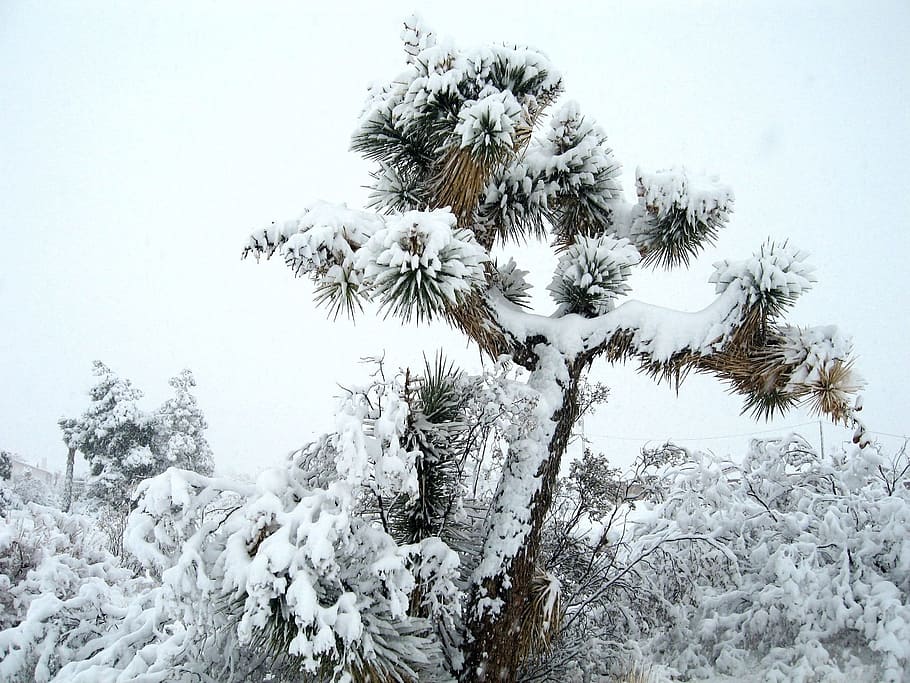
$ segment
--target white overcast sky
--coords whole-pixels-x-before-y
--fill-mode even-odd
[[[0,15],[0,447],[58,468],[65,455],[55,420],[84,410],[92,360],[101,359],[144,391],[150,409],[169,396],[168,378],[186,366],[193,370],[220,469],[254,472],[329,427],[337,386],[365,380],[358,358],[386,352],[389,365],[412,363],[440,348],[476,368],[477,354],[441,327],[402,327],[367,314],[356,322],[332,322],[312,305],[308,281],[294,280],[281,263],[240,262],[240,249],[249,230],[276,219],[293,218],[311,198],[362,204],[369,166],[347,150],[368,82],[391,79],[404,65],[398,30],[414,3],[5,2]],[[637,164],[652,170],[678,164],[718,175],[736,191],[736,214],[720,241],[685,273],[636,275],[634,298],[693,311],[714,296],[708,281],[713,260],[746,257],[769,237],[789,240],[812,253],[820,282],[792,311],[795,324],[836,323],[854,336],[860,371],[868,381],[864,414],[872,431],[907,434],[910,247],[910,2],[893,2],[425,3],[418,8],[428,23],[464,46],[497,40],[530,44],[543,49],[565,74],[566,94],[604,128],[624,169],[627,193]],[[813,418],[799,411],[770,426],[739,416],[740,402],[710,378],[691,377],[676,394],[626,369],[598,366],[595,375],[613,386],[612,402],[584,424],[595,446],[623,461],[647,440],[673,437],[723,453],[742,453],[749,437],[717,438],[807,422]],[[523,267],[543,266],[534,280],[544,286],[551,275],[540,250],[521,256]],[[846,431],[826,426],[826,440],[844,440]],[[817,426],[799,427],[815,440]]]

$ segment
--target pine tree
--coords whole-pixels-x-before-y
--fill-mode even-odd
[[[173,466],[209,475],[213,472],[213,458],[211,449],[203,434],[208,426],[195,398],[189,390],[197,385],[190,369],[185,369],[168,381],[175,392],[175,396],[167,401],[160,407],[155,416],[155,435],[153,441],[153,449],[161,460],[164,467]]]
[[[582,409],[579,393],[589,366],[599,358],[611,363],[632,360],[656,380],[679,382],[690,372],[712,374],[745,399],[745,410],[767,418],[804,403],[833,419],[856,427],[856,441],[865,444],[866,436],[851,398],[861,383],[852,369],[851,342],[833,327],[797,328],[783,322],[788,307],[816,281],[804,253],[788,244],[768,243],[746,260],[718,262],[712,279],[717,298],[699,313],[676,312],[624,299],[632,267],[674,268],[684,266],[714,240],[733,212],[733,193],[728,186],[680,168],[636,174],[637,201],[626,202],[619,180],[620,166],[606,142],[606,135],[573,101],[554,107],[562,92],[562,77],[538,50],[505,44],[464,50],[438,38],[417,20],[405,24],[406,69],[388,85],[372,86],[351,147],[379,165],[373,176],[371,212],[314,202],[299,219],[254,231],[243,254],[269,257],[278,252],[296,275],[307,275],[314,281],[316,301],[332,313],[355,315],[369,302],[405,322],[443,319],[466,334],[491,359],[507,357],[527,371],[527,389],[535,396],[529,424],[512,435],[468,590],[462,681],[514,680],[521,665],[545,646],[558,596],[540,564],[542,533],[569,438]],[[555,313],[530,311],[525,278],[511,258],[502,266],[491,255],[522,241],[547,239],[560,257],[549,289],[557,305]],[[417,502],[400,515],[413,534],[432,527],[433,511]]]
[[[6,451],[0,451],[0,481],[8,480],[11,478],[12,470],[12,466],[11,455]]]
[[[100,361],[95,361],[92,368],[98,382],[88,390],[92,403],[78,419],[62,418],[59,422],[65,444],[71,452],[80,451],[89,463],[91,479],[88,488],[92,495],[111,507],[120,510],[126,509],[132,492],[139,481],[159,472],[152,449],[153,425],[137,404],[143,393],[132,386],[129,380],[121,378]]]
[[[68,511],[72,501],[72,475],[75,452],[81,452],[90,465],[89,493],[117,510],[125,510],[136,485],[142,480],[158,474],[172,466],[211,475],[213,468],[212,451],[203,433],[208,425],[190,390],[196,383],[191,370],[185,369],[168,381],[176,393],[153,414],[148,414],[137,405],[143,393],[134,387],[128,379],[121,378],[100,361],[94,361],[93,373],[99,379],[89,392],[92,403],[80,418],[61,418],[58,423],[68,450],[67,469],[62,508]]]

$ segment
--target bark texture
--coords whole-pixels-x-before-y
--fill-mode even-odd
[[[509,563],[505,570],[484,582],[483,587],[487,596],[500,598],[504,604],[497,614],[484,613],[479,619],[476,614],[469,614],[468,625],[470,642],[461,676],[462,683],[516,682],[520,666],[532,653],[523,651],[521,633],[529,601],[532,579],[536,570],[544,521],[552,502],[553,492],[561,462],[580,411],[578,399],[579,379],[588,361],[581,359],[570,363],[568,384],[562,387],[562,404],[551,417],[556,426],[548,448],[548,454],[537,474],[541,483],[537,492],[530,501],[531,527],[522,549]],[[477,595],[468,604],[477,605]]]

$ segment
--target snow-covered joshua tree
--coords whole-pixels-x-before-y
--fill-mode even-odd
[[[356,314],[368,301],[407,323],[442,318],[467,335],[491,359],[506,356],[528,371],[528,385],[537,395],[533,426],[510,443],[466,606],[467,635],[463,681],[512,680],[527,652],[514,643],[538,642],[524,637],[544,518],[572,428],[580,412],[578,390],[586,370],[599,358],[611,363],[632,360],[655,379],[678,382],[691,371],[713,374],[745,399],[745,410],[766,418],[807,402],[818,412],[855,427],[857,442],[866,440],[851,397],[861,383],[852,370],[850,342],[833,327],[797,328],[782,322],[787,308],[815,282],[805,254],[788,244],[767,243],[747,260],[718,262],[712,278],[717,298],[698,313],[676,312],[623,298],[632,267],[674,268],[685,265],[715,238],[732,213],[733,193],[726,184],[679,169],[636,172],[637,201],[626,201],[619,180],[620,169],[601,129],[571,101],[556,106],[562,92],[561,75],[543,54],[535,49],[510,45],[463,49],[437,36],[415,19],[407,21],[403,33],[407,62],[404,71],[384,86],[372,86],[351,147],[376,163],[369,212],[320,202],[308,205],[300,218],[254,231],[243,254],[269,257],[278,252],[297,276],[308,275],[315,284],[315,299],[333,314]],[[517,242],[548,239],[559,258],[549,291],[556,303],[555,311],[540,313],[529,310],[528,285],[514,260],[493,259]]]

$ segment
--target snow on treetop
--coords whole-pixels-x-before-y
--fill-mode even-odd
[[[714,264],[715,270],[708,282],[716,283],[717,294],[725,292],[732,282],[740,283],[750,294],[750,298],[756,301],[767,301],[770,297],[770,303],[777,305],[790,302],[809,289],[816,280],[813,266],[805,262],[809,254],[785,243],[777,244],[770,242],[764,246],[749,259],[737,261],[722,260]]]
[[[482,100],[498,93],[510,93],[521,111],[534,112],[538,109],[538,101],[558,91],[562,77],[541,52],[529,47],[499,45],[460,50],[449,40],[439,40],[418,20],[410,19],[401,35],[408,55],[408,67],[388,84],[371,86],[360,122],[354,133],[355,146],[360,135],[373,135],[380,129],[392,140],[406,133],[413,133],[428,120],[446,122],[449,133],[453,133],[454,123],[471,119],[469,111]]]
[[[662,219],[675,209],[684,212],[690,223],[700,222],[705,224],[713,215],[726,214],[732,211],[734,197],[732,189],[728,186],[719,182],[716,177],[701,176],[693,173],[684,168],[673,168],[666,170],[648,173],[639,168],[636,171],[636,181],[637,193],[651,213]]]
[[[400,37],[405,46],[405,50],[408,55],[408,61],[413,62],[422,51],[436,44],[436,37],[434,32],[427,27],[421,16],[415,13],[405,20],[403,29],[400,34]]]
[[[455,133],[461,137],[461,147],[475,151],[505,149],[512,148],[516,126],[520,125],[522,117],[522,108],[511,92],[495,92],[472,103],[466,103],[459,112],[459,122],[455,127]]]

